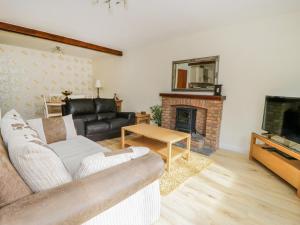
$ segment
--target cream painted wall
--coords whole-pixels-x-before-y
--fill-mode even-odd
[[[154,44],[137,49],[128,50],[122,58],[109,57],[94,61],[95,76],[104,82],[103,96],[111,96],[116,91],[124,101],[124,110],[134,111],[149,110],[150,106],[161,102],[159,92],[171,92],[171,61],[178,60],[220,55],[219,82],[224,85],[224,93],[227,97],[224,106],[220,142],[222,148],[247,153],[251,131],[260,131],[262,119],[265,95],[300,96],[300,31],[299,27],[300,21],[300,12],[251,22],[209,31],[186,36]]]
[[[94,90],[93,86],[94,80],[92,63],[91,59],[63,55],[42,51],[0,44],[0,107],[3,113],[13,108],[20,112],[26,119],[31,118],[39,117],[43,115],[43,104],[42,95],[59,94],[64,90],[71,90],[75,94],[92,95]]]

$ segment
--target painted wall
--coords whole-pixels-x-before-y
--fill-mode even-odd
[[[39,117],[43,115],[43,104],[42,95],[59,94],[64,90],[71,90],[75,94],[80,94],[91,95],[93,90],[93,84],[94,80],[93,73],[92,61],[89,59],[57,54],[53,53],[24,48],[0,44],[0,107],[3,114],[12,108],[14,108],[22,114],[25,119]]]
[[[159,92],[171,92],[171,61],[220,55],[219,82],[224,85],[224,93],[227,97],[224,106],[220,143],[222,148],[247,153],[251,131],[260,131],[262,120],[265,95],[300,96],[300,31],[299,27],[300,21],[300,13],[284,15],[223,28],[189,35],[135,49],[128,50],[122,58],[112,57],[94,61],[95,76],[103,81],[104,88],[102,92],[102,96],[112,96],[116,91],[124,101],[124,110],[135,111],[145,110],[149,111],[150,106],[161,102]]]

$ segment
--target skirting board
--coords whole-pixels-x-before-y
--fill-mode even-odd
[[[244,148],[246,147],[244,147],[231,145],[230,144],[220,143],[220,147],[218,148],[225,150],[236,152],[244,154],[248,154],[249,150],[249,147]]]

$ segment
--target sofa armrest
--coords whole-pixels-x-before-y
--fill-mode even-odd
[[[125,118],[131,121],[135,121],[135,113],[133,112],[117,112],[117,117],[120,117]]]
[[[122,201],[159,178],[162,174],[164,169],[164,165],[161,157],[154,153],[150,153],[144,156],[105,170],[77,181],[72,182],[50,190],[30,195],[0,209],[0,224],[11,225],[59,225],[78,225],[85,222]]]
[[[74,119],[73,117],[74,124],[77,134],[78,135],[85,136],[85,123],[83,119],[76,118]]]
[[[67,114],[67,109],[66,104],[64,104],[61,106],[62,116],[66,116]]]

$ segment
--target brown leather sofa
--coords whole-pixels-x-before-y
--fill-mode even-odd
[[[163,163],[160,157],[153,153],[144,156],[94,174],[83,179],[66,184],[43,192],[33,193],[23,181],[10,162],[7,152],[0,137],[0,225],[79,225],[117,204],[159,178],[163,172]]]

